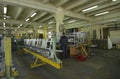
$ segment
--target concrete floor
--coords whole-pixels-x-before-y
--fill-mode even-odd
[[[20,55],[19,55],[14,52],[13,57],[16,64],[17,68],[19,71],[19,76],[15,79],[120,79],[120,50],[103,50],[97,49],[96,51],[95,49],[95,54],[94,56],[90,56],[86,61],[82,62],[79,61],[73,58],[70,58],[62,60],[63,62],[63,68],[60,70],[58,70],[53,67],[49,65],[45,65],[37,68],[31,69],[30,67],[30,63],[32,63],[32,57],[29,55],[24,55],[26,54]]]

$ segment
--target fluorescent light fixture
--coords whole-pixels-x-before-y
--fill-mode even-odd
[[[47,24],[50,24],[55,23],[52,21]]]
[[[51,36],[50,34],[49,38],[53,37]]]
[[[6,19],[5,16],[4,19]]]
[[[53,27],[49,26],[48,29],[49,27],[49,29]]]
[[[23,25],[21,24],[17,27],[19,28]]]
[[[97,5],[95,6],[93,6],[86,9],[82,10],[82,12],[86,12],[86,11],[94,9],[98,7]]]
[[[26,21],[29,21],[30,19],[31,18],[27,18]]]
[[[4,10],[4,14],[8,13],[7,12],[7,7],[5,5]]]
[[[5,23],[3,23],[3,27],[5,27]]]
[[[109,13],[107,10],[106,12],[102,12],[102,13],[95,14],[95,16],[98,16],[103,15]]]
[[[19,25],[22,26],[22,24]]]
[[[113,2],[118,0],[112,0]]]
[[[42,26],[39,26],[40,29]]]
[[[53,32],[48,32],[48,34],[51,34]]]
[[[38,13],[34,13],[30,16],[33,17]]]
[[[72,20],[67,23],[70,23],[77,22],[75,21],[77,20]]]

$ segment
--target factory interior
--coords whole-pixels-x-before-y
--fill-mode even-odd
[[[0,79],[120,79],[120,0],[0,0]]]

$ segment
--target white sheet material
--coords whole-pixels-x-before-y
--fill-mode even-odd
[[[112,42],[109,36],[108,37],[108,49],[111,49],[112,47]]]

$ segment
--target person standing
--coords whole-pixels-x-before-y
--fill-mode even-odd
[[[63,59],[68,57],[68,39],[65,35],[65,34],[64,32],[60,39],[60,46],[63,52],[62,53],[62,57]]]

